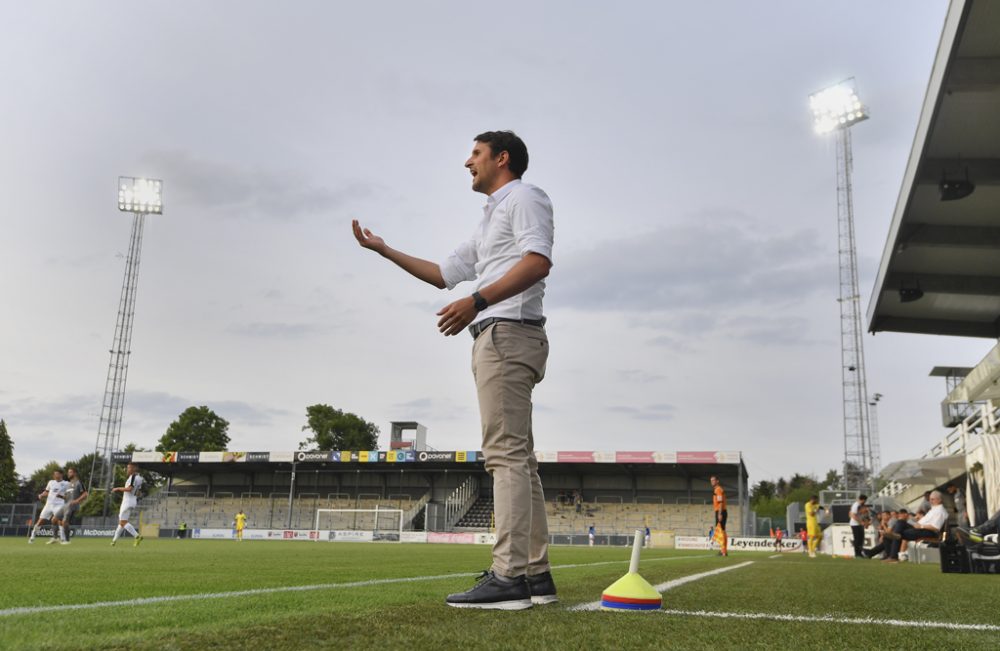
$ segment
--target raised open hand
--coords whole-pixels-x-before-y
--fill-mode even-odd
[[[360,245],[365,248],[372,250],[384,256],[386,245],[382,238],[373,234],[368,228],[362,229],[357,219],[351,221],[354,235]]]

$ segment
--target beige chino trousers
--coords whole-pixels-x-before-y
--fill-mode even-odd
[[[485,458],[485,469],[493,476],[495,525],[497,540],[493,548],[492,571],[503,576],[538,575],[550,570],[547,551],[548,535],[544,496],[533,449],[532,416],[532,390],[544,377],[549,345],[543,328],[515,323],[501,322],[487,328],[475,340],[472,357],[472,370],[476,381],[482,428],[482,448]]]

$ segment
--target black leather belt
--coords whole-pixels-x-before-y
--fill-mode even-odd
[[[490,326],[497,323],[515,323],[537,327],[543,327],[546,322],[546,318],[537,319],[520,319],[497,317],[491,317],[482,320],[471,325],[468,329],[471,335],[474,340],[486,329]]]

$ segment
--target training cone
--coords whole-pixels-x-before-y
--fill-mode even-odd
[[[636,529],[629,572],[610,586],[603,592],[601,600],[601,609],[612,611],[628,611],[635,612],[659,610],[662,605],[662,596],[642,577],[638,573],[639,556],[643,538],[641,530]]]

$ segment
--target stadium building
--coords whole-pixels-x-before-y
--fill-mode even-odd
[[[133,461],[162,478],[160,488],[142,501],[143,526],[158,528],[160,536],[173,536],[183,522],[192,537],[228,537],[235,512],[242,509],[248,516],[247,528],[278,536],[320,530],[358,531],[360,535],[416,531],[470,538],[489,534],[492,526],[492,482],[479,451],[442,451],[401,447],[372,451],[220,452],[119,452],[114,455],[116,465]],[[745,533],[745,523],[750,522],[747,471],[740,452],[629,451],[538,451],[539,472],[544,486],[551,541],[557,544],[587,544],[589,527],[594,526],[596,544],[625,544],[636,529],[650,528],[655,544],[672,547],[674,536],[705,536],[713,523],[709,477],[719,476],[729,499],[729,531],[733,536]]]
[[[951,481],[965,491],[967,517],[975,525],[1000,509],[1000,346],[996,342],[1000,335],[1000,119],[1000,3],[983,0],[954,0],[949,8],[868,310],[868,328],[873,333],[899,332],[983,338],[985,356],[976,367],[935,367],[930,375],[945,378],[946,393],[941,406],[946,433],[919,458],[895,461],[881,473],[891,483],[881,492],[915,508],[927,490],[941,489]]]

